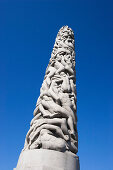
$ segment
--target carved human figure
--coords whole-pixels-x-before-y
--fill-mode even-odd
[[[77,126],[76,103],[76,88],[75,81],[76,83],[75,72],[75,62],[74,39],[74,34],[72,30],[68,26],[64,26],[59,30],[51,56],[48,67],[47,67],[44,79],[42,86],[40,90],[40,95],[37,101],[35,110],[34,111],[34,117],[30,124],[30,128],[26,136],[24,150],[31,149],[40,149],[40,148],[56,150],[62,152],[70,152],[76,154],[78,150],[78,141]]]

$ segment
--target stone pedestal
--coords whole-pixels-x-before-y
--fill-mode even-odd
[[[64,153],[56,151],[43,149],[33,149],[35,150],[31,150],[23,151],[20,155],[19,160],[16,168],[13,169],[16,170],[80,170],[79,165],[79,160],[77,156],[72,155],[69,153]]]

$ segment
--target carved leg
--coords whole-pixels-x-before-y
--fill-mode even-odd
[[[36,119],[37,119],[43,114],[39,113],[31,120],[30,126],[31,125],[32,127],[32,125]]]
[[[39,109],[43,116],[48,117],[49,114],[50,116],[50,113],[47,109],[46,111],[41,103],[39,106]]]
[[[67,118],[69,118],[71,116],[74,122],[75,122],[75,118],[73,113],[71,109],[69,110],[71,111],[69,111],[55,103],[56,102],[50,101],[46,101],[42,100],[42,105],[45,107],[49,110],[57,113],[61,116]],[[51,115],[51,119],[53,115],[51,113],[50,117]]]
[[[36,149],[41,145],[41,141],[40,136],[28,147],[31,149]]]
[[[34,121],[35,126],[33,126],[34,130],[33,128],[34,132],[36,129],[44,124],[51,124],[55,125],[60,126],[62,130],[64,133],[64,134],[68,134],[68,131],[66,123],[66,119],[64,118],[56,118],[50,119],[44,118],[46,119],[39,119]]]
[[[70,129],[71,130],[70,133],[72,135],[74,135],[75,131],[74,133],[74,127],[72,117],[70,116],[67,121]]]
[[[45,129],[42,129],[40,133],[40,136],[42,144],[42,148],[45,149],[49,149],[53,150],[62,151],[62,152],[66,151],[66,144],[65,140],[64,140],[60,138],[56,138],[53,133],[52,134],[49,130]]]
[[[65,141],[69,140],[69,136],[68,135],[64,135],[61,129],[61,128],[58,127],[58,126],[45,124],[43,125],[36,130],[30,139],[31,143],[34,141],[35,137],[39,135],[39,134],[42,129],[46,129],[50,130],[55,131],[55,133],[65,140],[67,140]]]

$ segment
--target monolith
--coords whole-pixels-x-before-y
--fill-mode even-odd
[[[34,116],[30,124],[30,128],[26,136],[25,143],[24,147],[20,155],[17,166],[14,170],[79,170],[79,160],[76,154],[78,150],[78,135],[77,131],[76,96],[76,85],[75,62],[75,48],[74,33],[72,29],[67,26],[63,26],[59,31],[57,35],[56,39],[49,63],[47,67],[44,79],[42,86],[40,90],[40,95],[37,101],[35,110],[34,111]]]

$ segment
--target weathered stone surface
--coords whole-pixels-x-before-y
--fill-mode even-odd
[[[73,155],[69,153],[64,153],[56,151],[49,150],[45,149],[41,149],[39,150],[36,149],[32,150],[27,150],[21,153],[20,156],[17,166],[18,167],[14,170],[79,170],[79,164],[78,157]]]
[[[42,86],[40,91],[40,95],[37,101],[36,107],[34,111],[34,117],[30,125],[30,129],[26,136],[25,145],[23,150],[34,149],[41,149],[39,148],[61,151],[61,152],[70,151],[76,154],[78,150],[78,142],[77,127],[76,104],[76,89],[75,80],[76,82],[75,75],[75,62],[74,39],[74,34],[72,30],[68,26],[64,26],[59,30],[51,56],[49,64],[47,68]]]
[[[75,59],[74,34],[71,28],[64,26],[58,32],[54,46],[49,63],[47,68],[42,86],[40,90],[40,95],[37,101],[35,110],[34,111],[34,117],[30,124],[30,128],[26,136],[25,143],[24,147],[20,156],[16,170],[36,170],[34,169],[43,170],[52,170],[56,168],[58,170],[79,170],[79,165],[78,158],[76,154],[78,150],[78,139],[77,126],[76,103],[76,88]]]

